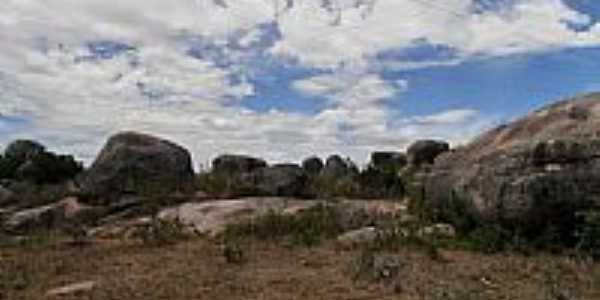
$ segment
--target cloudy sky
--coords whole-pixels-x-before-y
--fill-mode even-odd
[[[110,134],[123,130],[136,130],[169,138],[189,148],[199,165],[222,153],[256,154],[272,161],[297,161],[307,155],[341,153],[363,163],[372,150],[399,150],[417,138],[443,138],[457,144],[490,127],[506,121],[559,98],[600,89],[600,1],[594,0],[169,0],[1,0],[0,11],[0,147],[17,138],[35,138],[55,151],[72,153],[89,163]]]

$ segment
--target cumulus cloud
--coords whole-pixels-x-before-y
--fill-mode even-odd
[[[410,47],[425,40],[434,45],[445,45],[457,50],[461,58],[466,59],[472,56],[487,56],[504,55],[534,51],[550,50],[565,47],[599,45],[600,35],[595,25],[587,31],[579,32],[568,26],[569,23],[590,25],[591,19],[587,16],[570,8],[562,0],[544,0],[506,1],[496,9],[474,12],[476,2],[471,0],[458,0],[436,1],[378,1],[365,17],[363,5],[348,5],[341,8],[337,15],[321,8],[319,1],[307,1],[301,2],[289,11],[289,17],[279,20],[284,38],[271,50],[279,55],[296,57],[302,62],[321,67],[335,67],[342,63],[364,59],[375,55],[384,50]],[[337,18],[342,19],[331,27],[331,21]]]
[[[140,130],[173,139],[189,147],[200,163],[224,151],[260,155],[274,161],[295,160],[310,154],[325,155],[340,151],[362,162],[373,149],[400,149],[416,138],[435,137],[463,141],[488,125],[491,118],[472,110],[460,109],[422,117],[406,116],[389,104],[400,100],[410,81],[385,79],[380,70],[384,68],[419,68],[434,65],[459,63],[472,57],[503,55],[560,48],[599,45],[600,25],[591,23],[590,18],[569,8],[561,0],[524,0],[492,10],[476,11],[471,0],[425,1],[373,0],[307,1],[236,0],[133,0],[116,2],[56,0],[39,1],[5,0],[0,4],[0,143],[19,137],[36,138],[62,151],[74,153],[89,162],[108,135],[120,130]],[[263,112],[249,110],[243,106],[246,97],[257,93],[251,77],[263,73],[265,59],[319,71],[290,83],[290,88],[308,97],[323,99],[325,106],[315,114],[272,110]],[[413,47],[424,41],[432,45],[442,45],[457,52],[455,56],[433,61],[378,61],[377,55],[386,51]],[[6,118],[24,120],[18,127],[7,123]],[[569,24],[583,24],[588,30],[574,30]]]

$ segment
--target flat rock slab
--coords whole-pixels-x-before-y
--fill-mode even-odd
[[[227,225],[236,223],[263,215],[269,212],[293,215],[320,204],[332,203],[324,200],[302,200],[287,198],[267,197],[265,198],[248,198],[236,200],[224,200],[210,201],[199,203],[187,203],[171,208],[165,209],[158,214],[159,219],[167,221],[176,221],[191,227],[195,233],[216,236],[223,232]],[[361,210],[374,215],[403,213],[406,209],[405,206],[396,202],[386,201],[376,201],[344,200],[335,203],[335,205],[348,212]]]
[[[186,203],[176,207],[165,209],[158,214],[159,219],[167,221],[176,221],[191,227],[195,233],[215,236],[223,232],[227,225],[250,219],[271,212],[288,214],[293,214],[323,202],[321,201],[309,201],[295,200],[284,198],[248,198],[237,200],[222,200],[199,203]]]
[[[364,212],[374,218],[384,215],[391,215],[402,216],[406,215],[406,206],[397,202],[381,200],[339,200],[335,201],[321,200],[306,200],[278,197],[254,197],[231,200],[207,200],[200,202],[189,202],[166,208],[160,211],[156,216],[158,220],[168,222],[176,222],[184,225],[185,232],[189,234],[204,235],[211,237],[215,237],[221,234],[228,225],[235,224],[258,217],[262,216],[270,212],[286,215],[295,215],[320,204],[333,205],[345,215],[351,216],[358,212]],[[106,224],[88,231],[88,235],[101,238],[125,238],[137,229],[150,225],[155,217],[147,216],[141,218]]]
[[[86,282],[81,282],[73,284],[50,290],[46,294],[46,296],[51,297],[57,297],[70,295],[89,292],[93,290],[96,286],[98,282],[92,281],[84,281]]]
[[[375,242],[378,236],[377,228],[373,227],[365,227],[363,228],[347,232],[341,235],[337,238],[336,243],[339,248],[346,249],[352,249],[359,246],[369,244]]]

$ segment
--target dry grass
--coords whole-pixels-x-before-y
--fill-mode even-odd
[[[59,237],[14,245],[4,244],[0,250],[0,300],[28,300],[47,299],[45,293],[50,289],[73,283],[91,280],[97,281],[98,285],[93,291],[57,299],[276,299],[479,299],[564,299],[600,299],[600,265],[573,258],[542,255],[527,257],[512,254],[488,255],[457,251],[449,252],[442,251],[443,260],[435,259],[413,248],[403,248],[395,252],[374,254],[392,257],[399,265],[397,277],[386,281],[353,280],[352,267],[363,251],[339,251],[328,241],[317,247],[293,247],[280,243],[270,243],[247,239],[238,245],[244,252],[244,262],[240,264],[229,264],[223,254],[223,245],[208,240],[198,239],[162,247],[148,247],[139,243],[116,241],[97,241],[90,245],[76,247]]]

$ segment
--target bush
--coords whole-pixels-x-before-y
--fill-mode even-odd
[[[577,226],[576,235],[578,242],[576,249],[582,252],[590,255],[596,259],[600,259],[600,211],[585,211],[578,214],[582,222]]]
[[[37,184],[53,184],[62,182],[72,178],[83,170],[82,164],[76,161],[72,155],[57,155],[51,152],[46,151],[44,146],[34,141],[22,140],[17,140],[9,145],[6,150],[4,155],[0,157],[0,179],[12,179],[28,181]]]
[[[358,177],[358,181],[360,186],[360,193],[363,198],[401,198],[404,194],[404,186],[402,180],[398,174],[398,170],[392,166],[385,168],[375,168],[371,166],[361,172]]]
[[[39,184],[50,183],[58,183],[74,177],[84,169],[81,163],[76,162],[73,156],[61,155],[56,155],[48,152],[44,152],[35,156],[20,166],[17,170],[15,176],[17,179],[26,180]]]
[[[12,179],[15,177],[15,173],[20,164],[15,160],[8,158],[4,156],[0,155],[0,179]]]

